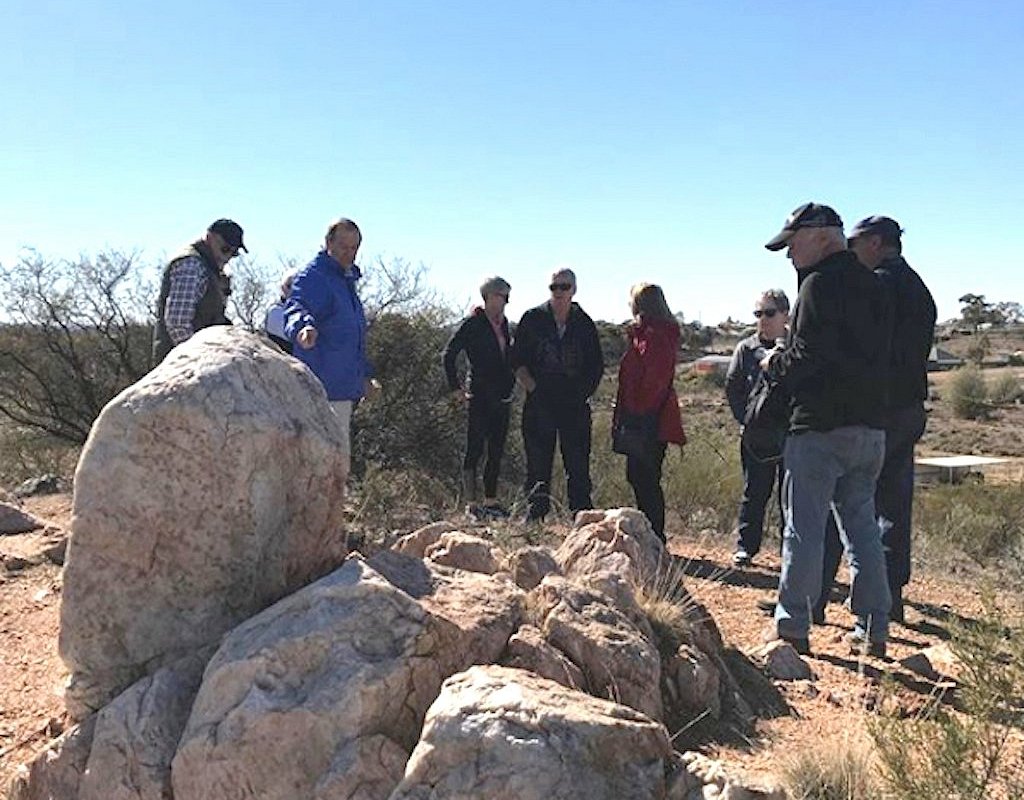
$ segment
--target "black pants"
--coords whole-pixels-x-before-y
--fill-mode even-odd
[[[893,597],[900,598],[903,587],[909,582],[911,571],[911,529],[914,467],[913,462],[914,446],[923,434],[927,417],[922,406],[918,405],[890,412],[886,425],[885,460],[876,484],[875,505],[886,553],[888,583]],[[830,517],[826,533],[822,588],[819,608],[824,609],[842,558],[843,546],[834,520]]]
[[[550,509],[550,485],[556,440],[559,445],[567,480],[568,505],[571,512],[592,507],[589,465],[591,445],[591,413],[589,405],[567,405],[539,400],[531,393],[523,406],[522,427],[527,473],[525,485],[531,520],[543,518]]]
[[[780,525],[784,526],[784,518],[782,510],[782,483],[784,468],[782,460],[766,463],[756,460],[741,443],[740,451],[744,482],[743,494],[740,502],[739,511],[737,548],[743,548],[751,557],[759,552],[763,536],[763,528],[767,505],[775,485],[779,486],[777,497],[780,516]]]
[[[499,473],[509,426],[510,404],[488,398],[478,398],[474,396],[469,402],[466,450],[463,465],[465,471],[473,473],[474,479],[479,462],[486,449],[486,458],[483,475],[483,484],[486,498],[496,498]]]
[[[667,446],[663,441],[652,445],[651,451],[641,456],[627,456],[626,473],[627,479],[633,489],[636,500],[636,507],[646,515],[657,535],[664,541],[665,511],[664,493],[661,486],[662,468]]]

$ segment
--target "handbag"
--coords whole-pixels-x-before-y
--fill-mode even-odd
[[[781,460],[785,440],[789,425],[790,397],[782,387],[772,381],[762,372],[757,378],[749,394],[741,437],[741,443],[748,454],[760,463],[774,463]]]
[[[632,457],[644,457],[651,453],[654,447],[658,442],[658,415],[649,413],[645,414],[627,412],[623,411],[619,415],[612,431],[612,448],[614,452]]]

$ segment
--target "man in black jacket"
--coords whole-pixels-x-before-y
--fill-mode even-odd
[[[786,492],[786,527],[774,636],[790,642],[800,652],[809,652],[810,611],[821,591],[825,529],[830,503],[834,503],[851,557],[851,604],[857,619],[853,645],[874,655],[885,655],[890,603],[884,554],[875,516],[873,489],[883,462],[887,372],[892,335],[892,310],[889,295],[880,278],[865,268],[847,248],[840,217],[829,207],[809,202],[792,212],[781,232],[765,246],[773,252],[784,248],[797,271],[799,291],[785,348],[766,357],[761,366],[792,396],[792,412],[784,452]]]
[[[476,307],[457,329],[444,349],[442,357],[448,385],[459,402],[468,402],[467,444],[463,465],[463,492],[468,504],[467,513],[478,519],[507,517],[508,513],[497,500],[498,478],[507,435],[515,379],[511,368],[509,326],[504,311],[509,299],[510,284],[498,276],[484,281],[479,290],[485,305]],[[477,467],[486,447],[487,452],[483,475],[484,501],[482,506],[477,505]],[[459,383],[456,367],[458,353],[466,352],[469,368],[465,386]]]
[[[927,398],[927,364],[933,341],[937,313],[933,298],[923,281],[902,257],[901,228],[895,220],[884,216],[873,216],[858,222],[849,234],[849,245],[860,261],[884,280],[891,293],[894,305],[894,332],[888,380],[889,404],[885,419],[886,442],[884,463],[876,485],[875,504],[886,552],[889,587],[892,595],[891,619],[902,623],[904,619],[902,591],[909,581],[911,570],[911,534],[914,446],[923,434],[926,422],[924,402]]]
[[[563,269],[552,274],[549,301],[526,312],[519,323],[513,344],[512,359],[517,377],[527,392],[523,413],[522,427],[527,467],[526,489],[529,506],[527,520],[542,520],[550,509],[549,489],[556,439],[559,443],[567,480],[568,505],[571,512],[592,507],[589,467],[591,440],[591,416],[589,399],[599,385],[603,370],[603,358],[597,329],[591,318],[572,299],[577,289],[576,276],[571,270]]]

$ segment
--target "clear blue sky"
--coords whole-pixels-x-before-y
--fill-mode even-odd
[[[469,302],[482,274],[501,274],[513,284],[512,317],[545,298],[549,272],[555,265],[571,265],[579,275],[578,301],[597,318],[623,319],[629,285],[644,278],[662,284],[674,309],[707,322],[748,315],[757,289],[796,286],[789,261],[762,248],[794,207],[811,198],[835,206],[848,225],[872,213],[888,213],[905,225],[905,254],[933,289],[942,319],[955,315],[961,293],[1024,302],[1024,2],[560,2],[218,2],[145,2],[4,0],[0,33],[0,263],[9,264],[24,245],[56,257],[106,248],[138,249],[155,263],[224,215],[242,223],[253,257],[275,263],[279,254],[311,258],[331,217],[350,216],[364,229],[364,256],[397,256],[427,265],[432,283],[459,306]]]

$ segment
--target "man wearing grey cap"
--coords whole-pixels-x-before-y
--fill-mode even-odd
[[[501,462],[507,437],[515,380],[510,361],[510,332],[504,309],[509,301],[510,284],[501,277],[490,277],[479,287],[484,306],[476,306],[454,333],[443,351],[442,360],[448,385],[457,399],[468,404],[467,442],[463,466],[463,492],[468,503],[467,512],[476,519],[508,517],[508,513],[497,500],[497,488]],[[482,505],[477,504],[477,469],[486,447],[486,457],[483,475],[484,500]],[[465,384],[460,383],[457,374],[457,357],[462,350],[466,352],[469,368]]]
[[[889,364],[892,329],[892,309],[887,290],[878,276],[866,269],[847,248],[840,216],[828,206],[808,202],[791,213],[781,232],[765,245],[770,251],[785,249],[797,272],[799,290],[785,347],[766,356],[761,367],[793,397],[789,431],[783,451],[786,517],[782,569],[772,637],[786,640],[802,653],[809,653],[810,612],[821,591],[825,529],[831,503],[836,509],[851,561],[851,603],[858,622],[851,637],[855,650],[877,656],[885,655],[890,603],[884,554],[875,517],[874,489],[884,456],[885,375]]]
[[[191,337],[197,330],[213,325],[230,324],[225,314],[227,298],[230,293],[230,280],[224,271],[224,266],[242,250],[248,252],[243,242],[243,229],[235,222],[228,219],[218,219],[209,226],[203,238],[192,243],[181,253],[173,258],[164,270],[157,305],[157,315],[153,340],[153,358],[155,364],[161,362],[172,348]]]
[[[890,620],[904,622],[902,591],[909,581],[911,570],[911,533],[914,446],[924,433],[926,419],[924,402],[927,398],[927,363],[933,341],[937,313],[933,298],[924,282],[902,257],[902,230],[896,220],[883,216],[872,216],[857,223],[848,236],[849,246],[861,262],[881,277],[890,289],[894,306],[894,330],[890,368],[888,376],[889,404],[885,420],[886,441],[884,463],[878,479],[875,496],[876,511],[883,534],[892,602]]]

